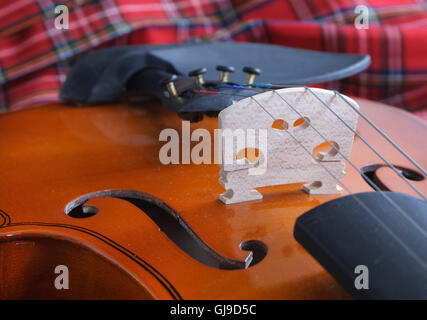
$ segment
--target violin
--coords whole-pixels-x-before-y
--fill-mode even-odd
[[[182,163],[183,146],[193,152],[201,140],[184,140],[184,123],[174,110],[163,107],[158,101],[145,100],[142,106],[130,103],[100,104],[76,108],[64,103],[39,105],[25,110],[0,115],[0,177],[0,299],[335,299],[347,299],[353,296],[294,237],[296,220],[304,214],[325,204],[361,193],[380,194],[390,192],[405,193],[419,201],[427,191],[427,183],[422,168],[427,166],[427,124],[420,119],[402,110],[376,102],[355,98],[360,114],[344,175],[338,182],[346,187],[338,194],[318,194],[304,192],[302,182],[268,186],[257,189],[262,195],[262,199],[226,204],[219,197],[226,191],[219,182],[220,166],[215,163]],[[205,100],[224,98],[224,104],[231,99],[250,99],[266,93],[263,88],[241,87],[228,83],[220,87],[217,81],[202,90],[196,80],[177,87],[178,95],[191,100],[190,93]],[[173,130],[179,136],[180,150],[179,163],[163,164],[159,158],[159,151],[167,141],[160,139],[162,130]],[[187,124],[191,134],[200,128],[209,132],[210,146],[215,146],[215,130],[219,128],[218,117],[204,117]],[[54,285],[59,270],[65,266],[69,278],[66,290],[60,290]],[[163,82],[162,94],[179,104],[169,84],[177,79],[169,79]],[[324,155],[331,151],[330,146],[322,146]],[[186,109],[180,116],[188,116],[192,110]],[[383,162],[378,153],[388,161]]]

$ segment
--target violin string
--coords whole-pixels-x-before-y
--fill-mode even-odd
[[[313,126],[311,122],[307,121],[305,121],[319,136],[332,148],[340,155],[359,173],[365,178],[366,178],[369,184],[377,191],[381,191],[381,190],[370,178],[366,176],[366,174],[355,165],[348,157],[343,154],[341,150],[331,143],[329,139],[324,136],[315,126]],[[276,94],[296,113],[302,118],[304,119],[304,116],[291,104],[282,96],[277,92],[273,91]]]
[[[398,209],[401,209],[395,205],[393,201],[387,196],[383,193],[381,189],[362,171],[347,157],[343,155],[341,151],[332,144],[329,141],[322,133],[309,122],[306,123],[311,126],[316,132],[317,134],[321,136],[323,140],[329,144],[331,148],[332,148],[344,158],[357,172],[363,176],[368,183],[372,187],[377,191],[382,193],[388,200],[392,204]],[[280,98],[282,100],[295,112],[303,119],[303,115],[283,97],[276,90],[272,90],[273,93],[277,94]],[[421,192],[415,187],[416,190],[423,199],[426,200],[426,198],[422,192]],[[334,112],[335,116],[339,118],[343,123],[348,124]],[[368,146],[370,146],[358,133],[351,130],[355,133],[362,139],[363,139]],[[275,122],[281,124],[273,117],[272,117]],[[332,177],[336,180],[339,181],[335,176]],[[261,106],[266,113],[266,109]],[[323,166],[325,170],[329,171],[324,166]],[[311,154],[308,150],[304,150],[307,152]],[[350,193],[352,191],[346,190]],[[318,99],[322,102],[320,98]],[[328,172],[330,175],[332,173]],[[253,96],[250,97],[253,98]]]
[[[310,126],[316,131],[316,133],[332,147],[357,171],[364,177],[366,181],[368,181],[370,185],[374,187],[376,191],[380,192],[382,196],[384,196],[387,201],[398,210],[405,219],[419,230],[424,234],[427,235],[427,233],[421,228],[419,226],[411,217],[407,216],[400,206],[394,201],[369,178],[368,178],[364,172],[360,171],[356,165],[337,148],[330,143],[328,139],[316,128],[309,122],[305,122]],[[282,100],[302,118],[303,118],[302,114],[293,106],[276,91],[273,92],[280,96]],[[265,110],[266,112],[265,108],[261,107]],[[336,179],[336,177],[333,178]],[[424,195],[423,195],[425,201]]]
[[[317,163],[321,166],[322,166],[324,170],[328,172],[328,174],[334,178],[334,180],[338,182],[349,194],[353,194],[353,192],[338,178],[321,162],[317,159],[313,157],[312,153],[304,146],[302,142],[297,139],[292,133],[287,130],[285,126],[274,117],[263,105],[252,96],[250,96],[251,99],[255,101],[255,103],[259,105],[263,110],[266,113],[271,117],[273,121],[279,125],[282,129],[310,155],[315,161]]]
[[[343,159],[349,163],[357,172],[361,174],[376,191],[381,192],[383,191],[362,171],[346,156],[335,146],[332,144],[330,142],[317,128],[313,126],[311,122],[305,121],[309,126],[314,129],[317,134],[326,142],[339,154],[343,157]],[[274,93],[278,95],[288,106],[302,118],[304,116],[293,106],[277,92],[275,90]],[[252,96],[250,97],[257,102],[257,103],[266,113],[270,115],[274,121],[280,125],[280,122],[270,113]],[[313,159],[319,163],[322,161],[319,161],[315,158],[313,156],[302,144],[302,143],[296,140],[305,150],[305,151],[309,153]],[[340,181],[335,176],[334,179]]]
[[[399,152],[410,162],[426,176],[427,176],[427,171],[420,165],[408,154],[388,136],[377,126],[367,117],[358,109],[353,106],[342,94],[335,90],[332,91],[337,95],[350,107],[370,125],[376,131],[389,143]],[[223,87],[239,88],[261,92],[268,91],[273,89],[277,89],[295,87],[291,85],[274,85],[269,83],[265,84],[261,83],[262,84],[252,84],[253,88],[248,85],[240,86],[225,86]]]
[[[406,158],[416,167],[426,176],[427,176],[427,174],[426,170],[422,167],[411,157],[399,146],[369,119],[359,110],[352,105],[342,94],[335,90],[334,89],[334,93],[340,97],[343,100],[356,112],[372,127],[380,134],[391,144]]]
[[[322,162],[315,158],[309,150],[293,135],[287,130],[285,128],[263,105],[252,96],[250,98],[254,100],[267,114],[289,134],[316,162],[324,167],[325,170],[328,171],[331,176],[338,182],[341,184],[343,183],[334,175],[324,166],[323,166]],[[357,171],[364,176],[364,177],[368,182],[375,190],[379,192],[383,192],[371,179],[358,169],[358,167],[336,147],[329,143],[329,141],[322,133],[309,122],[307,122],[326,143],[327,141],[330,145],[332,147]],[[284,100],[301,118],[303,116],[290,104]],[[349,188],[345,190],[351,194],[352,193]]]
[[[361,139],[371,150],[389,166],[392,170],[412,188],[415,192],[423,198],[423,200],[427,200],[427,197],[415,186],[405,177],[403,176],[401,172],[396,169],[394,165],[393,165],[384,157],[368,142],[354,129],[339,115],[322,99],[314,92],[309,87],[303,87],[307,90],[321,103],[335,116],[351,131]],[[282,100],[289,104],[277,91],[273,91],[280,96]],[[337,150],[336,148],[333,149]],[[356,109],[358,108],[353,108]]]
[[[400,170],[398,170],[383,156],[362,137],[361,137],[357,131],[352,128],[334,111],[317,95],[309,88],[305,86],[304,88],[307,90],[327,108],[356,135],[380,158],[403,180],[424,200],[427,200],[427,197],[414,185],[404,176]],[[359,114],[365,119],[369,120],[368,124],[370,125],[385,138],[403,155],[412,163],[425,174],[425,171],[419,164],[408,155],[383,132],[376,126],[362,113],[358,109],[353,106],[340,94],[336,91],[333,92],[336,94],[338,93],[341,98]],[[258,88],[250,88],[246,86],[225,86],[223,87],[238,88],[245,88],[246,90],[250,90],[258,92],[272,91],[278,94],[276,90],[272,89],[263,89],[272,87],[272,84],[260,84]],[[337,151],[337,148],[328,141],[326,141],[333,149]],[[282,96],[279,95],[283,101],[284,100]],[[288,85],[283,87],[289,87]],[[361,174],[363,173],[358,170]]]
[[[384,157],[374,148],[356,131],[352,128],[334,111],[319,97],[308,87],[303,87],[307,90],[314,96],[324,105],[342,122],[355,134],[375,153],[409,185],[423,200],[427,200],[427,197],[415,186],[410,182]],[[335,146],[323,135],[309,122],[305,122],[310,126],[316,131],[329,146],[343,157],[358,173],[362,175],[365,179],[376,191],[380,191],[379,187],[361,170],[357,168],[357,167],[352,161],[342,154],[342,152]],[[282,96],[275,90],[262,90],[261,93],[268,91],[272,92],[276,94],[290,107],[303,119],[303,115],[297,111],[297,109],[293,106]],[[229,94],[222,92],[210,92],[215,94],[234,95],[244,97],[252,97],[250,96],[235,94]],[[202,90],[204,91],[199,91],[199,93],[207,94],[209,91]]]
[[[409,251],[410,251],[414,258],[425,268],[427,267],[425,263],[409,248],[395,235],[393,231],[388,228],[360,199],[358,199],[357,194],[355,194],[339,179],[321,162],[314,158],[311,152],[291,133],[282,124],[259,102],[252,96],[248,96],[235,94],[220,93],[218,94],[230,95],[234,95],[241,96],[246,98],[250,98],[256,102],[263,110],[267,114],[272,118],[272,120],[282,127],[286,133],[302,147],[314,160],[318,164],[336,181],[336,183],[343,187],[352,197],[354,199],[380,224],[403,246]],[[350,163],[361,175],[363,175],[367,182],[387,200],[402,216],[405,219],[424,235],[427,236],[427,232],[416,223],[410,216],[406,215],[402,208],[389,197],[385,192],[378,188],[374,182],[367,176],[362,172],[345,156],[346,161]],[[328,139],[323,138],[327,143]]]
[[[369,214],[400,244],[424,269],[427,269],[426,263],[410,248],[403,243],[399,237],[373,213],[371,209],[362,202],[357,196],[357,194],[355,194],[339,179],[321,162],[314,158],[311,152],[288,130],[260,103],[252,96],[249,96],[233,94],[220,93],[218,94],[230,95],[234,95],[241,96],[246,98],[250,98],[262,108],[272,119],[275,122],[281,126],[287,134],[301,146],[315,161],[318,164],[341,186],[347,191],[352,198],[356,200],[363,209]],[[366,180],[393,206],[394,206],[401,215],[405,219],[424,235],[427,236],[427,232],[422,228],[414,221],[412,217],[406,215],[402,208],[396,203],[384,192],[376,186],[376,185],[369,177],[365,176]],[[357,171],[360,172],[357,167],[356,168]],[[352,161],[346,160],[350,163]]]
[[[314,158],[311,152],[291,133],[279,122],[276,119],[267,109],[252,96],[250,98],[256,102],[271,118],[283,128],[285,132],[295,140],[318,164],[322,166],[325,171],[334,178],[336,182],[342,186],[349,194],[352,198],[356,200],[365,210],[369,214],[385,229],[389,232],[392,237],[407,250],[407,252],[411,254],[415,260],[417,260],[421,266],[425,269],[427,268],[427,264],[410,248],[404,243],[401,240],[390,228],[373,213],[371,209],[364,204],[359,198],[358,200],[357,194],[355,194],[342,182],[321,162]],[[427,237],[427,232],[416,223],[412,218],[405,214],[401,208],[389,197],[382,190],[378,190],[402,215],[406,220]]]

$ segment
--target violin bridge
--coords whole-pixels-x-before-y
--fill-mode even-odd
[[[219,127],[221,131],[222,157],[219,183],[227,190],[219,196],[222,202],[229,204],[262,199],[262,194],[255,189],[260,187],[298,183],[305,183],[302,190],[310,194],[339,194],[342,190],[338,183],[345,175],[345,160],[349,159],[354,137],[354,133],[359,115],[331,90],[311,89],[301,87],[267,91],[242,100],[221,111],[219,115]],[[358,110],[357,103],[346,97],[348,101]]]

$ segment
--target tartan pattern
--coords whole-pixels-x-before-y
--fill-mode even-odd
[[[114,45],[183,42],[198,37],[207,37],[217,40],[249,41],[273,43],[302,48],[333,52],[368,53],[372,58],[372,65],[365,72],[341,81],[324,84],[327,88],[336,89],[344,93],[383,102],[413,111],[418,111],[420,116],[427,118],[427,21],[427,0],[196,0],[70,0],[61,2],[50,0],[0,0],[0,111],[21,109],[38,103],[58,101],[58,90],[64,81],[72,61],[84,52]],[[353,24],[355,17],[354,8],[360,4],[368,5],[371,13],[369,30],[357,30]],[[54,26],[55,15],[54,10],[58,4],[65,4],[69,10],[70,30],[57,30]]]

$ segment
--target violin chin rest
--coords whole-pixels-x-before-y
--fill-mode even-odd
[[[369,192],[350,195],[327,202],[305,213],[297,219],[294,230],[294,235],[297,241],[354,297],[360,299],[427,299],[427,202],[409,195],[393,192]]]

